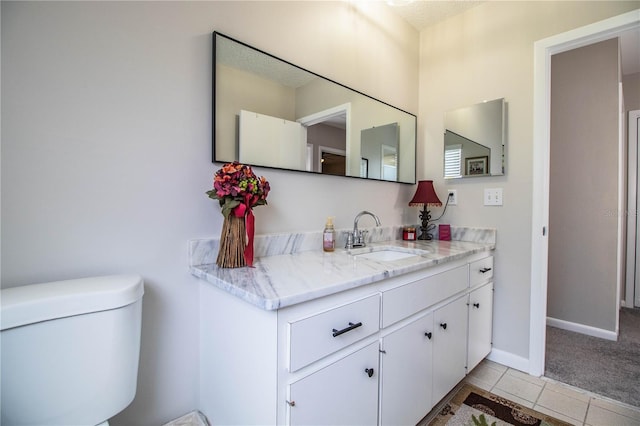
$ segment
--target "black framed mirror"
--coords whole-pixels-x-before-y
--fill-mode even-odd
[[[213,162],[239,161],[250,165],[280,169],[414,184],[416,180],[416,116],[407,112],[285,61],[218,32],[213,32]]]

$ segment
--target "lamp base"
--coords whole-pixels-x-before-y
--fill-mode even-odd
[[[420,218],[422,222],[422,224],[420,228],[421,232],[420,236],[418,236],[418,240],[433,240],[433,236],[430,232],[435,228],[435,224],[429,223],[431,216],[429,211],[425,206],[420,214]]]
[[[422,232],[421,235],[416,239],[421,240],[433,240],[433,235],[424,231],[421,229]]]

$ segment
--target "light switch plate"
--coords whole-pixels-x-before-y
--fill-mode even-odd
[[[484,206],[503,206],[503,188],[485,188],[484,193]]]

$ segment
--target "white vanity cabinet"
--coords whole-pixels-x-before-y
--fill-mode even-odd
[[[356,425],[384,425],[415,424],[464,377],[468,365],[477,364],[491,349],[492,260],[486,251],[477,254],[275,310],[263,310],[203,281],[200,287],[200,409],[213,424]]]

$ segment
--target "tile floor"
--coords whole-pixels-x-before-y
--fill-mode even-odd
[[[575,425],[584,426],[617,426],[640,425],[640,408],[619,402],[546,378],[538,378],[491,361],[485,360],[468,375],[464,380],[474,385],[538,411],[548,414]]]

